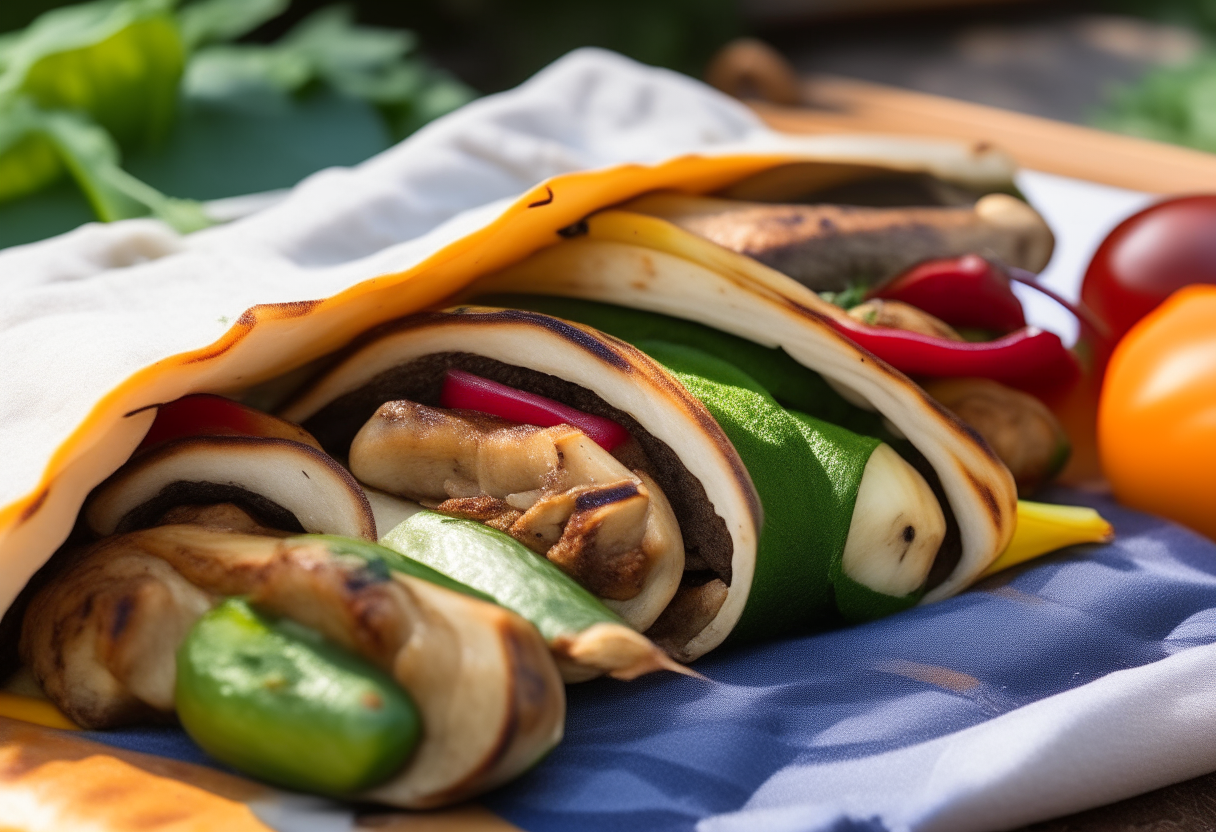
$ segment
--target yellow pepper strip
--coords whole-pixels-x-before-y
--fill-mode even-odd
[[[1092,508],[1040,503],[1019,500],[1015,533],[1008,546],[979,578],[985,578],[1005,569],[1067,546],[1084,543],[1104,543],[1114,539],[1113,527]]]
[[[48,700],[4,692],[0,692],[0,716],[23,721],[51,728],[69,730],[79,730],[79,726],[71,721]]]

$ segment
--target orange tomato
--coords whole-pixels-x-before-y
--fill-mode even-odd
[[[1176,520],[1216,540],[1216,287],[1197,285],[1181,289],[1131,329],[1116,348],[1109,363],[1099,405],[1098,443],[1102,466],[1119,500],[1127,505]]]

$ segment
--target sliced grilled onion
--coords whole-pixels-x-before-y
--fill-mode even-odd
[[[311,446],[285,439],[244,436],[195,436],[167,442],[137,456],[94,490],[83,512],[87,527],[94,535],[103,536],[156,525],[165,512],[179,505],[236,503],[269,527],[290,531],[338,534],[376,541],[376,522],[367,499],[357,481],[335,460]]]

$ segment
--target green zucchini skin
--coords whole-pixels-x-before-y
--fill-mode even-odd
[[[597,624],[625,625],[622,619],[552,563],[536,554],[505,533],[471,520],[451,517],[425,510],[413,515],[383,536],[380,543],[398,553],[398,557],[428,567],[475,589],[532,623],[548,643],[579,634]]]
[[[690,393],[705,405],[733,444],[750,473],[764,509],[764,521],[757,549],[755,571],[747,603],[728,643],[740,643],[806,629],[821,628],[833,623],[832,587],[828,576],[837,539],[841,552],[851,516],[829,475],[810,453],[800,424],[754,380],[734,365],[691,347],[657,341],[640,341],[635,345],[671,371]]]
[[[585,324],[636,346],[638,341],[660,341],[692,347],[734,365],[767,391],[783,407],[795,410],[861,434],[889,441],[889,434],[879,415],[860,409],[846,401],[819,374],[800,364],[779,348],[770,348],[701,324],[660,314],[593,301],[538,295],[504,294],[478,298],[479,303],[534,311]]]
[[[287,788],[333,795],[348,795],[379,784],[400,770],[421,737],[421,716],[407,692],[377,667],[329,642],[314,631],[285,619],[276,621],[261,615],[240,599],[229,599],[200,618],[177,652],[176,708],[184,729],[209,755],[247,774]]]
[[[790,414],[800,426],[808,446],[819,463],[828,471],[842,498],[842,507],[846,502],[850,523],[866,463],[874,450],[881,442],[876,438],[858,435],[850,431],[791,409]],[[833,555],[829,568],[829,578],[833,586],[836,608],[845,621],[853,623],[876,619],[914,606],[924,594],[922,590],[903,596],[892,596],[875,591],[844,574],[842,564],[849,523],[845,524],[844,535],[831,543]]]
[[[498,603],[493,596],[460,581],[419,560],[406,556],[387,545],[375,544],[364,540],[334,535],[312,534],[290,538],[301,542],[316,541],[324,543],[332,554],[355,556],[365,561],[370,569],[386,581],[390,571],[426,581],[432,584],[490,603]]]

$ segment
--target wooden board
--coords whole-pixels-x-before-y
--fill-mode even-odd
[[[1022,167],[1151,193],[1170,194],[1216,191],[1216,154],[1160,143],[967,102],[865,82],[831,76],[811,76],[802,81],[804,107],[788,107],[762,102],[748,102],[772,128],[789,133],[833,133],[878,132],[915,136],[945,137],[990,143],[1011,153]]]

